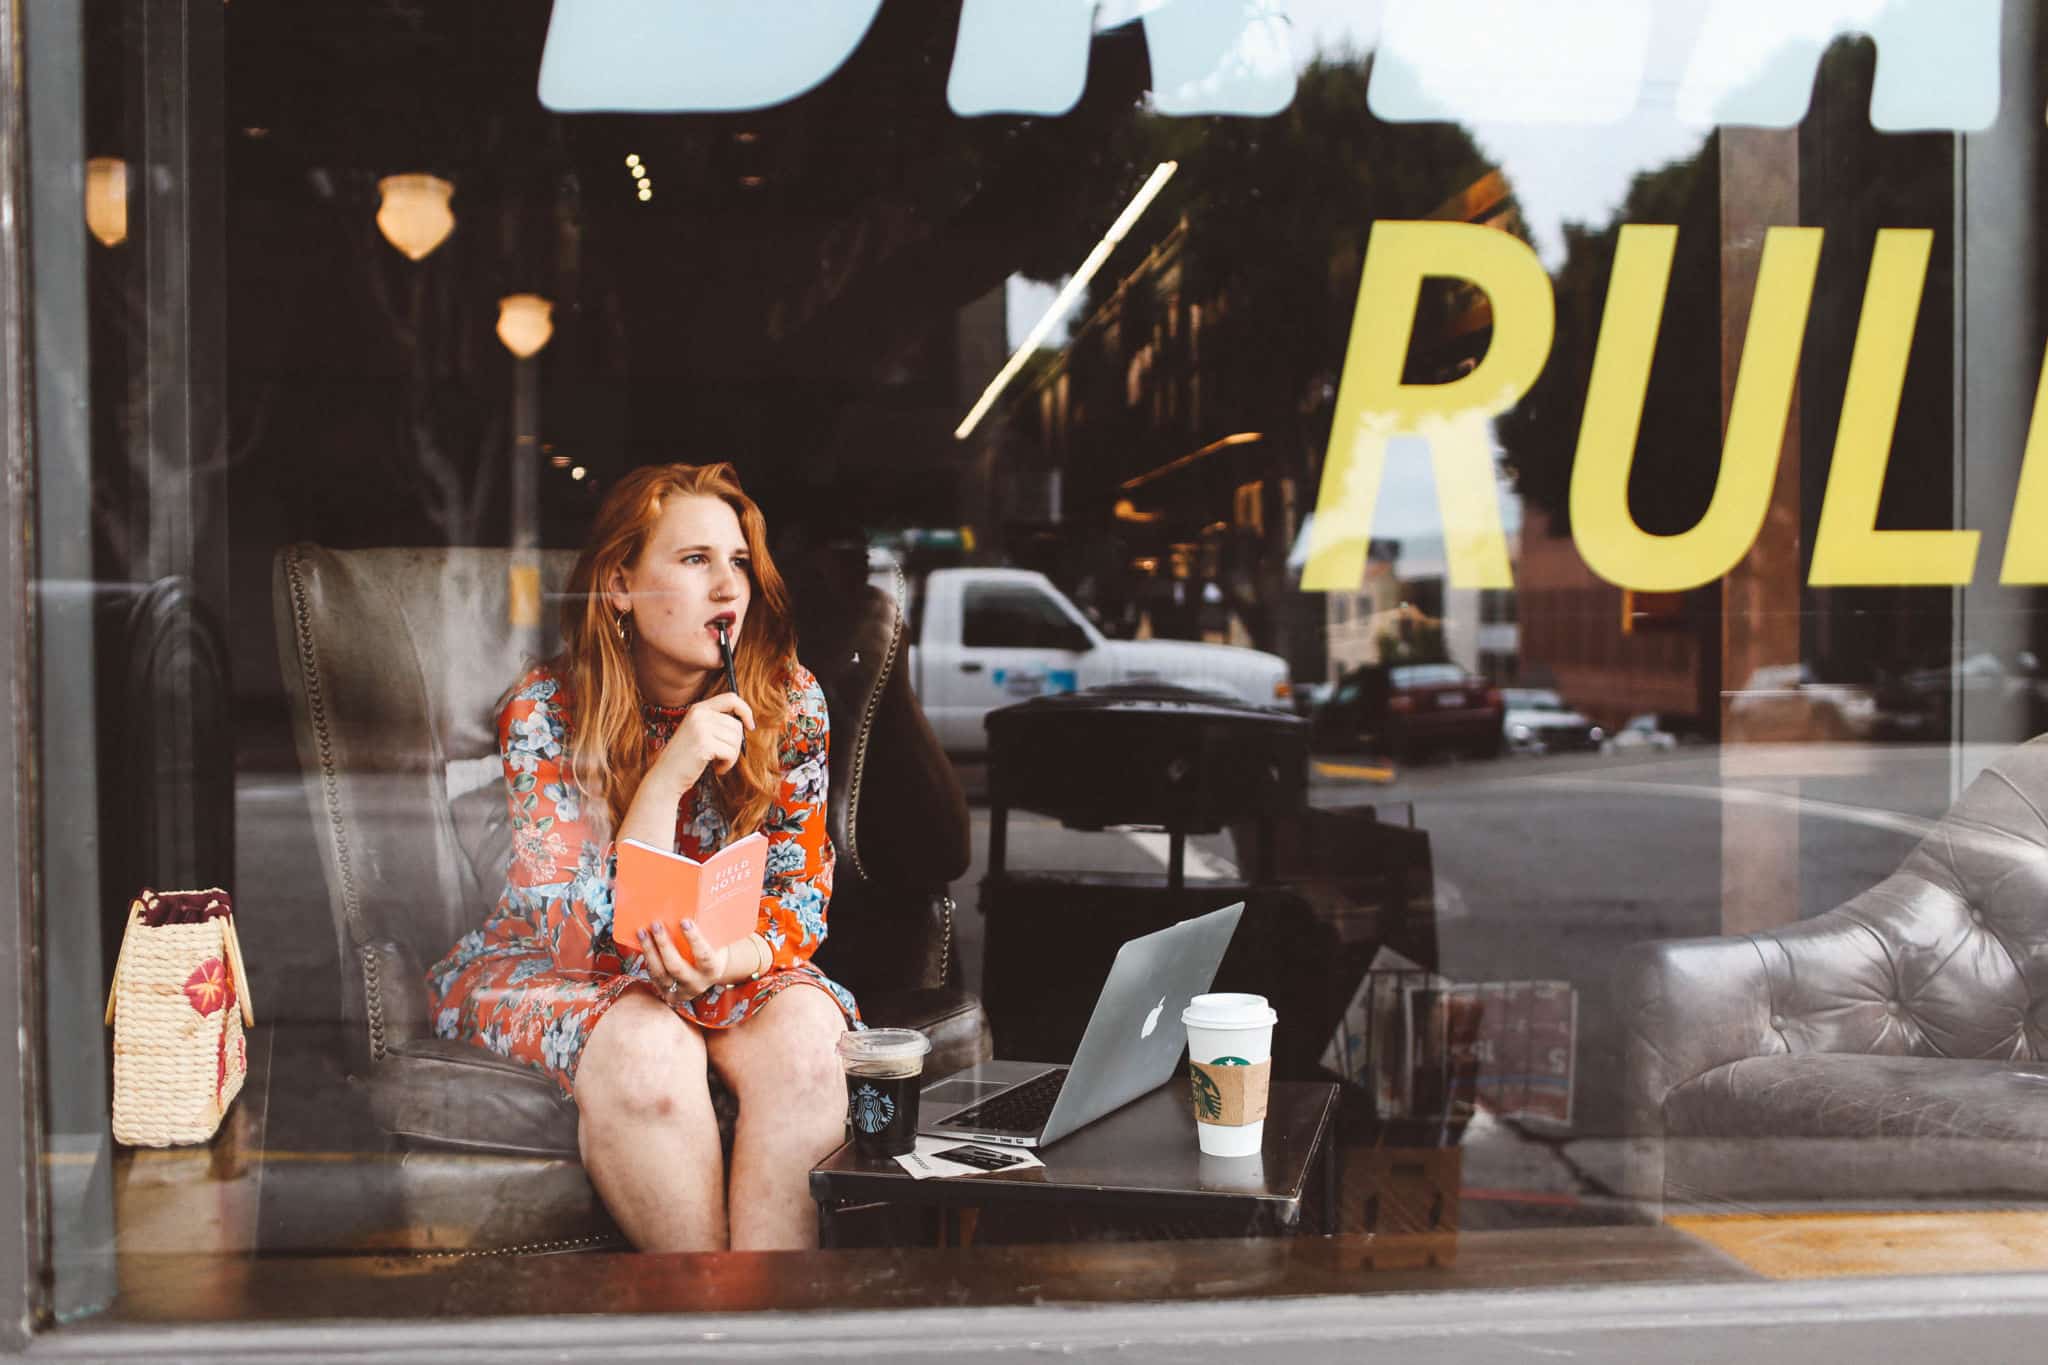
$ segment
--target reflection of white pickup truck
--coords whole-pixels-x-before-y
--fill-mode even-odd
[[[1016,569],[965,567],[931,570],[913,592],[908,615],[913,640],[908,655],[911,680],[925,712],[946,750],[971,753],[987,748],[982,719],[990,710],[1032,697],[1113,684],[1155,681],[1221,692],[1247,704],[1268,707],[1289,705],[1288,667],[1280,656],[1249,649],[1184,640],[1109,640],[1041,573]],[[876,585],[893,594],[899,580],[893,571],[874,575]]]

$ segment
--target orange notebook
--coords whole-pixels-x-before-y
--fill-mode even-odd
[[[639,952],[636,935],[650,930],[657,921],[667,924],[671,943],[687,958],[691,955],[679,922],[693,918],[706,941],[714,948],[727,946],[755,930],[765,875],[767,840],[758,832],[732,843],[702,863],[633,839],[620,840],[617,851],[613,935],[621,953]]]

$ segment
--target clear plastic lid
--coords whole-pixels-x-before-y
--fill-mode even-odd
[[[1277,1015],[1263,995],[1237,993],[1213,993],[1194,996],[1181,1015],[1182,1024],[1209,1029],[1246,1029],[1272,1027],[1277,1021]]]
[[[837,1051],[845,1066],[891,1074],[911,1074],[921,1069],[923,1058],[933,1050],[930,1041],[922,1032],[913,1029],[886,1028],[848,1031],[837,1040]]]

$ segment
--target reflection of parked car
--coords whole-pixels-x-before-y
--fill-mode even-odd
[[[1292,706],[1297,715],[1312,719],[1317,711],[1327,704],[1336,687],[1334,683],[1326,681],[1295,683],[1292,690]]]
[[[1566,705],[1559,693],[1545,689],[1512,688],[1501,691],[1505,709],[1503,722],[1505,742],[1510,751],[1520,753],[1543,753],[1590,750],[1599,746],[1606,732],[1587,717]]]
[[[2043,680],[2038,659],[2031,651],[2019,651],[2009,664],[1994,651],[1975,649],[1966,651],[1953,668],[1945,665],[1911,670],[1885,677],[1876,690],[1877,709],[1876,733],[1880,738],[1944,741],[1950,738],[1958,697],[1970,719],[1972,733],[2016,739],[2038,733],[2048,696],[2048,681]]]
[[[1400,758],[1434,748],[1454,748],[1476,756],[1489,757],[1499,754],[1503,738],[1501,694],[1482,679],[1449,662],[1367,666],[1346,674],[1314,717],[1313,735],[1325,747],[1350,747],[1366,741]]]
[[[1764,666],[1754,670],[1744,687],[1724,693],[1729,737],[1752,741],[1868,738],[1874,729],[1877,712],[1876,700],[1868,689],[1858,685],[1820,681],[1806,664]]]
[[[1681,714],[1652,712],[1635,715],[1621,728],[1601,742],[1601,751],[1605,753],[1672,751],[1682,744],[1698,743],[1704,739],[1696,717]]]

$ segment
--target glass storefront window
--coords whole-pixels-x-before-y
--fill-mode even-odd
[[[1656,1284],[1739,1294],[1778,1280],[2043,1271],[2039,1170],[2048,640],[2040,607],[2042,35],[2032,4],[1239,3],[662,5],[74,0],[12,8],[6,140],[13,520],[12,732],[18,739],[29,1317],[41,1328],[462,1315],[730,1314],[1130,1303]],[[629,835],[703,861],[761,833],[753,932],[654,966],[613,932]],[[1048,1132],[1016,1119],[937,1178],[928,1163],[1020,1061],[1071,1067]],[[853,1020],[925,1035],[924,1093],[879,1063],[842,1099],[834,1039]],[[1180,1013],[1204,986],[1270,1003],[1274,1032],[1216,1045]],[[200,917],[174,951],[145,888],[231,897],[233,939]],[[904,1162],[859,1147],[913,1114],[930,1130]],[[158,1110],[197,1098],[197,1134],[139,1120],[145,1087]],[[543,1259],[567,1298],[501,1296]],[[767,734],[710,719],[731,681]],[[192,957],[148,995],[156,948]],[[700,1255],[680,1281],[638,1250]]]

